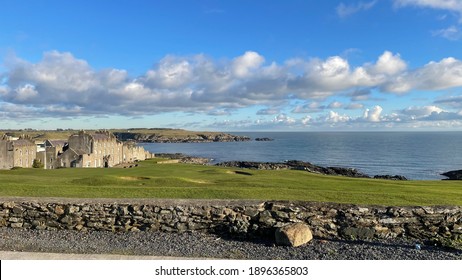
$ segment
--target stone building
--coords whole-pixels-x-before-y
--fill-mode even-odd
[[[14,167],[30,168],[33,164],[35,158],[36,159],[37,150],[35,142],[28,136],[22,135],[17,139],[4,135],[0,137],[0,169],[10,169]]]
[[[59,167],[58,156],[63,153],[63,151],[68,144],[66,140],[45,140],[41,146],[37,151],[37,159],[43,164],[45,169],[54,169]]]
[[[146,151],[143,147],[138,146],[134,143],[122,142],[116,139],[114,135],[108,131],[99,131],[92,133],[88,133],[81,131],[77,134],[72,135],[66,140],[47,140],[36,144],[30,137],[22,136],[19,138],[15,138],[4,135],[0,137],[0,169],[10,169],[14,167],[32,167],[34,160],[37,159],[42,163],[45,169],[51,169],[67,167],[112,167],[119,164],[144,160],[153,157],[151,153]]]
[[[63,147],[62,153],[57,155],[57,167],[112,167],[119,164],[143,160],[152,157],[150,153],[145,151],[143,147],[137,146],[131,143],[124,143],[116,139],[116,137],[110,131],[98,131],[94,133],[86,133],[85,131],[81,131],[77,134],[71,135],[68,141],[68,145]]]

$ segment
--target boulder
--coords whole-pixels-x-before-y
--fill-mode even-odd
[[[307,243],[312,240],[313,236],[311,231],[307,225],[303,223],[293,223],[295,224],[290,224],[277,229],[275,233],[275,240],[277,245],[289,246],[293,247],[297,247]]]

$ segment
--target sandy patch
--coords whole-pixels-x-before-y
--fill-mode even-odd
[[[151,179],[148,177],[144,177],[128,176],[121,176],[117,178],[119,178],[119,179],[131,181],[147,180]]]

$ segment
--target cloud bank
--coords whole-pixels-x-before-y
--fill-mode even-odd
[[[39,62],[31,62],[15,57],[5,63],[7,71],[0,76],[0,113],[5,119],[14,112],[15,118],[59,117],[113,115],[129,116],[152,115],[167,112],[187,112],[221,116],[231,115],[233,110],[255,106],[265,106],[256,114],[280,116],[273,122],[295,124],[297,120],[282,117],[280,108],[295,99],[306,103],[295,105],[291,108],[292,113],[303,114],[318,112],[328,109],[332,111],[321,119],[329,123],[360,121],[378,122],[383,121],[382,108],[378,106],[365,110],[361,118],[348,117],[334,111],[340,109],[353,110],[364,109],[363,101],[368,100],[372,89],[385,94],[404,95],[410,91],[442,90],[462,86],[462,61],[451,57],[431,62],[412,70],[399,54],[386,51],[374,61],[353,67],[345,58],[334,56],[325,59],[315,58],[308,59],[292,58],[282,63],[270,62],[257,52],[248,51],[240,56],[230,59],[215,60],[203,54],[184,57],[168,55],[159,61],[142,75],[133,78],[125,69],[95,69],[90,63],[67,52],[51,51],[45,53]],[[350,97],[352,103],[346,104],[336,101],[323,105],[321,101],[336,95]],[[461,102],[455,97],[436,101],[442,104],[452,104],[462,110]],[[302,118],[299,123],[312,123],[317,120]],[[434,110],[438,115],[443,111]]]

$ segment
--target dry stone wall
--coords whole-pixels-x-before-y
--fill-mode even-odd
[[[0,202],[0,226],[6,227],[45,230],[54,230],[65,229],[83,231],[138,231],[149,230],[169,232],[201,231],[220,234],[229,234],[236,237],[249,238],[267,236],[272,237],[276,229],[290,223],[303,222],[308,224],[316,238],[335,239],[363,239],[413,237],[423,240],[441,239],[441,238],[457,240],[462,237],[462,207],[454,206],[397,207],[363,206],[326,203],[264,201],[216,201],[194,200],[94,200],[2,198]]]

